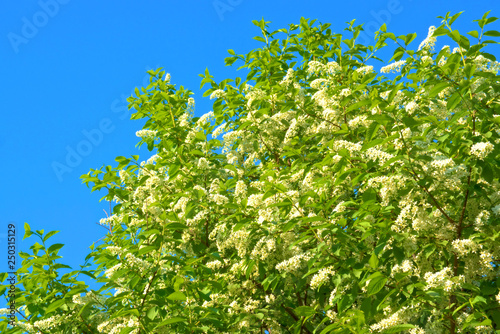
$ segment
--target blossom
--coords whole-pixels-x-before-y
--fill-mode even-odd
[[[436,26],[430,26],[429,28],[427,37],[423,40],[419,46],[418,50],[425,49],[433,50],[431,49],[433,49],[436,42],[436,37],[433,36],[433,34],[436,28],[434,27]]]
[[[218,89],[214,91],[213,91],[211,95],[210,94],[210,99],[219,98],[225,98],[226,96],[226,94],[224,90]]]
[[[452,273],[451,267],[446,267],[440,271],[434,273],[428,272],[424,275],[424,279],[425,279],[427,284],[424,290],[432,289],[433,288],[444,287],[446,291],[450,291],[454,283],[449,279]]]
[[[328,282],[329,278],[334,275],[335,275],[335,271],[334,271],[332,266],[325,268],[323,268],[316,274],[312,277],[310,285],[311,289],[316,289],[320,287],[322,285]]]
[[[357,67],[356,72],[362,75],[365,75],[369,73],[373,72],[373,66],[364,66],[359,68],[358,69]]]
[[[380,72],[383,73],[396,73],[401,71],[401,67],[407,62],[405,60],[401,60],[390,64],[386,66],[381,68]]]
[[[406,321],[407,316],[405,314],[407,307],[404,307],[394,313],[390,316],[389,317],[382,320],[377,323],[370,326],[371,331],[379,332],[394,326],[402,323]]]
[[[145,138],[150,138],[156,136],[157,132],[158,131],[148,130],[140,130],[136,132],[136,136],[144,139]]]
[[[481,142],[474,144],[471,148],[471,154],[475,156],[481,160],[485,160],[484,159],[487,155],[493,151],[494,146],[489,142]]]
[[[476,252],[478,250],[479,246],[473,240],[469,239],[457,239],[452,242],[452,246],[455,252],[460,256],[464,256],[470,253]]]

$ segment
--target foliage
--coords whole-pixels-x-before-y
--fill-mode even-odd
[[[58,274],[64,266],[57,263],[59,245],[47,246],[48,233],[34,232],[44,243],[32,245],[33,255],[22,253],[23,266],[19,273],[16,304],[25,306],[16,327],[7,329],[7,321],[0,322],[1,333],[39,332],[44,333],[387,333],[486,333],[500,331],[500,223],[500,100],[499,65],[494,56],[483,51],[500,33],[484,28],[497,19],[484,14],[468,37],[451,27],[460,14],[442,17],[442,26],[433,28],[415,51],[409,47],[417,34],[396,36],[381,26],[371,47],[355,43],[362,28],[351,22],[346,30],[351,39],[330,30],[329,25],[301,18],[300,24],[269,33],[266,21],[253,21],[262,30],[262,47],[242,56],[229,49],[228,65],[238,62],[249,72],[246,78],[227,79],[217,84],[206,70],[200,85],[210,85],[204,95],[215,99],[212,112],[193,118],[194,102],[188,89],[175,87],[161,69],[150,71],[150,84],[128,99],[135,119],[147,118],[144,129],[136,133],[155,155],[140,163],[137,156],[116,158],[118,165],[89,171],[82,179],[95,190],[106,189],[105,200],[118,202],[111,216],[101,221],[110,231],[88,257],[98,268]],[[396,48],[389,64],[376,73],[373,66],[381,49],[395,42]],[[76,277],[83,272],[104,285],[99,291],[92,291]],[[457,45],[434,51],[437,36]]]

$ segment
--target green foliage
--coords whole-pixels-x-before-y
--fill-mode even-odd
[[[86,258],[98,268],[58,274],[65,266],[57,262],[62,244],[45,244],[55,232],[31,231],[27,224],[25,238],[35,236],[40,239],[23,258],[16,291],[16,305],[24,305],[17,326],[7,328],[7,317],[0,324],[3,333],[39,332],[44,333],[305,333],[486,333],[500,330],[499,227],[500,207],[500,104],[499,63],[484,48],[500,35],[497,31],[484,29],[497,19],[485,14],[477,23],[480,29],[463,34],[451,27],[459,16],[447,14],[438,28],[432,27],[418,48],[410,48],[417,34],[395,36],[383,25],[375,35],[375,45],[363,46],[355,41],[363,27],[349,23],[346,36],[332,31],[329,25],[306,19],[271,33],[267,21],[253,21],[263,34],[255,38],[264,45],[243,56],[230,49],[226,65],[238,64],[249,72],[246,77],[215,82],[207,69],[201,76],[201,87],[209,85],[204,95],[214,99],[213,112],[193,118],[194,102],[191,91],[173,85],[163,70],[150,71],[150,84],[128,99],[135,119],[147,118],[144,129],[136,133],[155,155],[141,163],[138,156],[116,158],[117,166],[105,166],[81,177],[93,190],[106,190],[105,200],[116,202],[112,216],[101,221],[110,231]],[[377,73],[370,64],[378,60],[377,51],[396,44],[390,63]],[[100,291],[89,291],[87,285],[76,278],[82,273],[102,284]],[[436,40],[441,35],[457,47],[434,51]]]

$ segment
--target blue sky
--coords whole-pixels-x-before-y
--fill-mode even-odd
[[[291,23],[299,23],[300,17],[314,18],[324,23],[331,23],[334,31],[341,32],[352,19],[365,23],[368,31],[373,31],[383,23],[396,35],[417,32],[416,46],[427,34],[429,25],[440,25],[438,15],[466,11],[455,24],[463,34],[477,27],[471,22],[491,9],[493,17],[500,15],[498,0],[469,1],[387,0],[358,1],[283,1],[239,0],[131,1],[25,0],[5,2],[0,21],[0,61],[2,116],[0,135],[0,150],[3,160],[0,169],[4,176],[0,204],[0,253],[4,249],[8,223],[16,222],[19,236],[18,249],[26,251],[35,239],[21,240],[24,233],[23,224],[27,221],[33,229],[61,230],[50,240],[67,244],[59,253],[64,257],[61,262],[77,268],[89,251],[88,247],[105,235],[106,230],[97,224],[109,208],[107,204],[99,201],[105,192],[91,192],[81,181],[80,176],[93,168],[115,163],[114,157],[135,154],[146,160],[150,155],[145,146],[139,150],[134,147],[139,140],[134,133],[142,128],[143,121],[131,121],[125,99],[131,95],[134,88],[145,85],[147,78],[146,70],[162,67],[171,74],[172,82],[195,91],[196,117],[210,111],[212,106],[209,98],[202,98],[199,74],[208,68],[217,81],[243,75],[236,72],[236,67],[224,67],[228,48],[242,54],[261,45],[251,38],[261,33],[250,21],[263,17],[270,22],[273,30],[286,27]],[[0,271],[6,271],[5,255],[0,261]],[[496,22],[492,27],[500,31]]]

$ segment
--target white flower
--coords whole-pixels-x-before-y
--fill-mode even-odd
[[[237,181],[235,189],[235,196],[238,197],[245,197],[246,195],[247,186],[246,185],[244,182],[245,181],[238,180],[240,181]]]
[[[482,142],[474,144],[471,148],[471,154],[482,160],[492,151],[493,151],[494,146],[489,142]]]
[[[334,272],[333,267],[329,267],[321,269],[318,273],[314,275],[311,281],[310,285],[311,289],[316,289],[320,287],[322,285],[328,282],[329,278],[334,275],[335,275],[335,270]]]
[[[460,257],[466,255],[470,253],[473,253],[477,251],[479,247],[473,240],[469,239],[457,239],[452,242],[452,246],[454,250]]]
[[[429,28],[427,37],[423,40],[419,46],[418,50],[424,49],[428,49],[432,50],[433,49],[436,42],[436,38],[432,36],[435,30],[435,28],[434,26],[430,26]]]
[[[365,75],[369,73],[373,72],[373,66],[364,66],[359,68],[358,69],[357,67],[356,72],[362,75]]]
[[[310,85],[312,89],[313,88],[316,89],[320,89],[322,84],[326,83],[327,81],[326,79],[320,78],[312,81]]]
[[[225,98],[226,96],[226,94],[224,90],[218,89],[214,91],[213,91],[211,95],[210,94],[210,99],[219,98]]]
[[[157,131],[147,130],[140,130],[136,132],[136,136],[139,137],[144,138],[148,138],[156,136]]]
[[[381,68],[380,72],[383,73],[389,73],[393,72],[394,73],[399,72],[401,71],[401,67],[407,62],[405,60],[401,60],[390,64],[386,66]]]
[[[217,137],[222,133],[225,131],[226,123],[224,123],[222,124],[214,130],[212,134],[212,138],[216,138]]]
[[[202,169],[203,170],[210,168],[209,163],[206,159],[207,158],[201,157],[198,161],[198,168]]]
[[[433,288],[444,287],[446,291],[450,291],[454,283],[449,280],[452,273],[451,267],[446,267],[440,271],[435,273],[429,272],[425,273],[424,278],[426,280],[427,286],[423,289],[426,290]]]
[[[166,83],[169,83],[171,79],[171,77],[170,73],[166,73],[164,80]]]
[[[405,316],[406,307],[404,307],[399,310],[390,316],[390,317],[383,319],[377,323],[370,326],[371,331],[379,332],[399,324],[406,321],[407,316]]]

